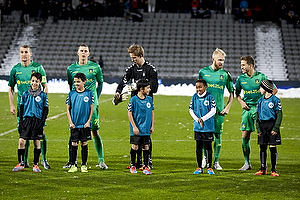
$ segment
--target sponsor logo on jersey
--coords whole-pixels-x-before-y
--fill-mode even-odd
[[[209,77],[211,76],[209,75],[203,75]]]
[[[41,97],[39,96],[38,95],[35,99],[36,102],[40,102],[41,101]]]
[[[259,79],[255,79],[255,83],[257,84],[261,84],[260,83]]]
[[[22,74],[22,72],[16,72],[16,74]]]
[[[273,102],[269,102],[268,107],[272,109],[274,106]]]
[[[249,91],[243,90],[243,93],[246,94],[256,94],[261,92],[258,90],[247,90]]]
[[[224,78],[224,76],[222,75],[220,75],[220,80],[223,80]]]
[[[89,99],[86,95],[84,98],[84,102],[88,102],[89,100]]]
[[[89,69],[89,73],[92,74],[93,73],[93,69]]]
[[[247,82],[241,82],[241,84],[247,84]]]
[[[224,87],[219,85],[220,84],[211,84],[207,83],[207,86],[211,88],[222,89],[220,90],[224,89]]]

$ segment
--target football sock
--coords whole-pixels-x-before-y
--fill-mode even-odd
[[[217,162],[219,162],[219,157],[221,149],[221,133],[214,133],[214,163]]]
[[[46,156],[47,144],[46,135],[44,134],[42,139],[40,141],[41,151],[42,157],[42,161],[47,160]]]
[[[244,137],[246,138],[242,138],[242,146],[243,152],[245,163],[249,164],[250,166],[250,150],[251,152],[250,143],[250,137]]]
[[[69,154],[68,157],[69,155],[68,162],[72,163],[71,162],[72,148],[71,136],[69,137],[68,148],[68,152]]]
[[[72,148],[71,161],[72,166],[73,165],[77,165],[77,156],[78,146],[73,146],[72,144]]]
[[[203,142],[201,141],[196,141],[196,156],[197,164],[198,168],[201,168],[202,164],[202,156],[203,146]]]
[[[277,148],[275,147],[270,147],[269,150],[270,148],[271,156],[271,161],[272,167],[271,171],[276,171],[277,157]]]
[[[267,151],[266,152],[267,148],[267,145],[260,145],[260,155],[261,165],[261,169],[265,170],[267,166],[266,165]]]
[[[82,164],[80,165],[87,165],[88,153],[88,145],[84,145],[86,146],[81,146],[81,150]]]
[[[34,165],[38,165],[41,152],[41,149],[34,148],[34,156],[33,163]]]
[[[96,152],[97,152],[98,160],[99,164],[101,162],[104,162],[104,158],[103,147],[102,141],[100,135],[95,136],[97,137],[93,137],[94,144]]]
[[[143,154],[144,164],[147,168],[149,165],[149,150],[143,150]]]
[[[205,145],[206,153],[207,157],[206,158],[207,164],[207,168],[211,168],[212,164],[212,149],[211,142],[206,142],[204,143]]]
[[[152,141],[150,137],[149,150],[149,165],[152,165]]]
[[[30,140],[26,140],[25,145],[24,160],[25,165],[26,163],[30,163],[28,161],[28,153],[30,144]]]
[[[136,156],[138,150],[135,150],[131,148],[130,155],[130,157],[131,161],[130,159],[131,165],[132,166],[136,165],[135,164]]]
[[[22,167],[23,166],[25,165],[24,160],[25,149],[18,149],[18,162],[21,163]]]
[[[138,167],[142,166],[142,148],[139,146],[138,150],[136,151],[137,157],[137,167]]]

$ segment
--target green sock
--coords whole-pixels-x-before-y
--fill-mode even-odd
[[[221,133],[214,133],[214,163],[217,162],[219,162],[219,157],[221,149]]]
[[[46,157],[47,141],[45,134],[44,134],[42,139],[40,141],[41,150],[42,160],[43,161],[47,160]]]
[[[242,147],[244,156],[245,162],[246,163],[250,165],[250,149],[251,151],[250,144],[250,137],[245,137],[247,138],[242,138]]]
[[[24,160],[25,164],[29,163],[28,160],[28,155],[30,143],[29,139],[28,141],[27,139],[25,143],[25,147]]]
[[[103,145],[100,135],[95,136],[97,137],[93,137],[94,144],[97,154],[99,163],[102,162],[104,162],[104,156],[103,149]]]

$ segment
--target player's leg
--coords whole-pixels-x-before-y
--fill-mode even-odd
[[[81,144],[82,144],[81,147],[81,158],[82,156],[81,171],[84,172],[88,172],[87,167],[88,151],[88,146],[87,141],[82,141]]]
[[[224,115],[217,115],[219,114],[215,115],[215,131],[213,135],[214,135],[214,159],[213,164],[214,168],[218,170],[222,170],[222,168],[219,163],[219,158],[222,144],[221,140],[221,136],[223,132],[223,128],[225,117]]]
[[[271,172],[271,176],[279,176],[279,175],[276,170],[277,160],[277,150],[276,145],[270,145],[269,147],[271,155],[271,166],[272,164]]]
[[[25,153],[25,142],[27,141],[22,138],[19,138],[18,154],[18,164],[14,167],[12,171],[15,172],[19,171],[23,171],[25,167],[24,155]]]
[[[73,173],[73,172],[77,172],[77,158],[78,146],[80,129],[76,128],[75,129],[71,129],[70,139],[72,142],[71,149],[72,147],[70,159],[71,163],[71,166],[69,170],[67,171]]]
[[[212,165],[212,148],[211,141],[207,141],[204,143],[205,147],[207,156],[207,173],[211,175],[212,175],[216,174],[213,172]]]
[[[199,174],[203,173],[202,164],[203,145],[203,142],[201,137],[201,133],[197,132],[194,133],[194,138],[196,142],[196,155],[197,167],[195,171],[194,170],[194,174]]]
[[[41,152],[40,140],[39,139],[35,139],[34,142],[34,152],[33,167],[33,171],[37,173],[41,172],[41,171],[38,166],[40,156]]]
[[[267,155],[267,145],[265,144],[260,144],[260,157],[261,165],[260,170],[256,173],[254,174],[257,175],[263,175],[267,174],[267,167],[266,163]]]
[[[143,139],[144,137],[143,144],[143,157],[144,161],[143,174],[148,175],[152,174],[151,173],[150,169],[149,168],[149,150],[150,136],[144,136]],[[147,138],[149,139],[146,139]]]
[[[250,157],[251,150],[250,141],[251,132],[255,131],[254,122],[256,110],[256,107],[254,106],[250,106],[250,110],[249,111],[243,110],[242,116],[241,119],[241,123],[242,141],[242,147],[244,159],[245,163],[244,164],[239,170],[243,171],[252,169],[251,168]]]
[[[42,158],[42,164],[45,170],[46,169],[50,169],[50,166],[48,162],[46,157],[47,147],[47,141],[46,136],[44,130],[43,132],[43,137],[40,141],[41,150]]]
[[[152,156],[152,141],[150,136],[149,150],[149,168],[152,169],[153,169]]]
[[[138,138],[140,137],[136,136],[130,136],[131,151],[130,152],[130,173],[137,173],[136,167],[135,165],[137,152],[139,147],[138,142]]]
[[[29,163],[28,158],[29,154],[30,140],[26,140],[25,145],[25,150],[24,157],[25,167],[28,168],[29,167]]]
[[[102,140],[99,134],[100,125],[99,118],[99,114],[98,105],[93,107],[93,113],[91,121],[92,123],[92,128],[91,132],[95,148],[98,158],[99,165],[98,166],[102,169],[108,169],[107,165],[105,164],[104,157],[103,145]]]
[[[72,150],[72,146],[71,135],[70,135],[68,143],[68,162],[62,167],[65,168],[70,168],[71,166],[71,160]]]

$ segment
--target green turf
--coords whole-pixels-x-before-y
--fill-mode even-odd
[[[45,130],[48,140],[48,160],[51,166],[51,170],[45,170],[41,167],[42,173],[34,173],[30,167],[23,172],[11,172],[12,168],[17,164],[18,132],[14,131],[6,134],[1,134],[16,128],[16,117],[10,114],[8,99],[7,93],[0,93],[0,135],[0,186],[0,199],[19,199],[23,198],[40,199],[173,199],[299,199],[300,155],[299,139],[300,123],[299,124],[300,99],[282,99],[283,111],[284,115],[281,132],[282,136],[282,145],[278,147],[278,163],[277,167],[280,177],[262,176],[253,175],[260,166],[259,155],[259,147],[256,140],[257,135],[253,133],[251,138],[251,160],[253,169],[245,172],[236,170],[244,164],[241,146],[240,120],[241,108],[235,99],[229,114],[225,119],[222,148],[220,158],[220,162],[224,171],[216,171],[214,176],[206,174],[192,175],[196,167],[195,148],[195,143],[193,139],[192,120],[188,112],[188,108],[191,97],[167,96],[155,96],[155,130],[152,137],[153,143],[153,160],[154,168],[150,176],[144,176],[140,170],[137,174],[130,174],[126,168],[129,164],[129,153],[130,149],[129,138],[129,125],[126,108],[127,102],[114,107],[111,102],[112,95],[102,95],[100,99],[100,115],[101,127],[100,134],[104,142],[105,160],[110,169],[104,171],[96,168],[97,158],[93,143],[89,141],[88,173],[68,173],[62,167],[66,162],[68,157],[67,143],[69,136],[67,116],[64,114],[58,117],[47,121],[47,126]],[[67,94],[49,94],[50,111],[49,118],[65,112],[66,108],[65,102]],[[33,160],[33,145],[31,145],[29,159]],[[81,157],[79,152],[78,160],[80,164]],[[267,161],[270,167],[270,157]]]

